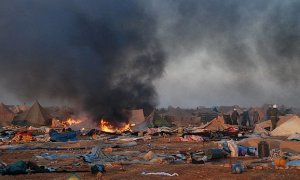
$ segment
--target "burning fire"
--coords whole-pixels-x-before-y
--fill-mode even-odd
[[[131,131],[130,126],[130,124],[125,124],[121,127],[115,127],[112,125],[107,121],[103,119],[102,118],[99,125],[100,130],[104,132],[116,133],[116,132],[120,133],[126,131]]]
[[[68,118],[67,120],[62,123],[67,126],[68,126],[81,123],[82,121],[78,119],[76,120],[77,119]]]

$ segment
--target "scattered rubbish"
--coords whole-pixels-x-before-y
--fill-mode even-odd
[[[216,159],[220,159],[226,157],[227,155],[224,150],[215,148],[210,149],[206,150],[205,155],[206,155],[208,160]]]
[[[238,157],[239,153],[238,155],[238,147],[235,141],[234,140],[231,140],[223,142],[222,147],[224,151],[230,154],[230,157]]]
[[[89,153],[84,155],[83,156],[84,161],[89,162],[87,163],[92,163],[94,161],[99,160],[100,153],[101,151],[101,147],[97,146],[91,149],[93,150]]]
[[[39,155],[33,157],[37,158],[44,158],[48,160],[64,159],[67,158],[77,158],[81,156],[79,155],[59,155],[46,153]]]
[[[78,133],[79,132],[73,131],[61,133],[58,133],[56,130],[52,129],[51,129],[49,133],[49,134],[51,138],[50,140],[54,142],[62,142],[73,141],[77,141],[77,137],[76,137]]]
[[[244,172],[244,169],[243,165],[239,162],[235,162],[237,163],[232,164],[231,168],[231,172],[235,174],[239,174]]]
[[[247,156],[245,155],[252,156],[256,156],[256,153],[257,151],[255,147],[250,147],[252,146],[246,147],[247,146],[238,145],[238,155],[241,156]]]
[[[39,166],[35,163],[30,161],[27,162],[23,161],[16,161],[15,163],[8,165],[5,167],[1,167],[2,176],[3,175],[13,175],[22,174],[26,174],[30,172],[31,173],[42,173],[49,172],[51,171],[47,168],[43,166]]]
[[[23,131],[25,132],[20,132],[16,133],[14,137],[13,136],[12,141],[19,142],[29,142],[33,140],[32,133],[27,131]]]
[[[286,159],[282,158],[275,158],[274,161],[275,166],[280,167],[285,167],[286,165]]]
[[[72,126],[76,131],[72,130],[69,126],[65,126],[52,128],[46,127],[31,127],[8,126],[0,129],[0,146],[1,154],[5,153],[4,157],[8,157],[7,153],[16,153],[16,158],[23,159],[23,157],[18,155],[18,151],[37,150],[34,157],[36,162],[45,164],[47,162],[55,166],[51,168],[40,166],[31,161],[17,161],[8,165],[0,161],[0,174],[19,174],[53,172],[90,172],[100,178],[107,167],[121,166],[123,171],[125,165],[132,165],[177,164],[206,164],[208,166],[217,164],[230,169],[233,174],[239,174],[244,172],[246,167],[250,169],[281,169],[300,166],[300,154],[298,142],[290,142],[293,141],[300,141],[300,134],[294,133],[287,138],[278,138],[269,136],[271,132],[267,126],[271,126],[271,122],[257,124],[254,131],[254,126],[250,127],[243,127],[236,125],[226,124],[229,120],[217,115],[208,123],[196,126],[191,125],[183,126],[162,127],[152,126],[153,128],[144,127],[142,131],[126,131],[115,133],[104,132],[98,128],[91,129],[80,127],[76,128]],[[178,173],[156,172],[142,172],[142,175],[178,176]],[[257,156],[262,159],[256,157],[244,158],[244,156]],[[140,125],[135,123],[135,127]],[[228,157],[232,159],[224,159]]]
[[[286,166],[300,166],[300,160],[294,160],[292,161],[286,162]]]
[[[172,173],[160,172],[143,172],[140,174],[145,175],[155,175],[168,176],[172,176],[170,177],[175,176],[180,176],[176,173],[174,173],[170,174]]]
[[[104,165],[100,164],[96,164],[92,166],[91,169],[92,174],[96,174],[100,172],[101,173],[102,173],[106,172],[105,167]]]
[[[144,155],[143,158],[144,160],[148,160],[148,161],[156,157],[158,157],[151,151],[150,151]]]
[[[282,157],[282,151],[279,149],[271,149],[270,154],[271,159],[277,159]]]
[[[184,135],[184,137],[180,137],[180,141],[187,142],[196,141],[197,142],[201,142],[205,140],[200,136],[192,135]]]

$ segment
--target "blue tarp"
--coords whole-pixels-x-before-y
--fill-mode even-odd
[[[91,149],[93,150],[89,153],[84,155],[83,154],[83,158],[85,162],[91,163],[95,161],[100,160],[99,156],[100,150],[101,152],[101,147],[97,146]]]
[[[294,161],[290,161],[285,164],[288,166],[300,166],[300,160],[292,160]]]
[[[78,133],[77,131],[73,131],[61,133],[59,133],[56,131],[52,129],[49,133],[49,134],[51,138],[49,139],[53,142],[62,142],[73,141],[77,141],[77,137],[76,137]]]
[[[77,158],[81,156],[79,155],[59,155],[53,154],[45,153],[37,156],[35,156],[33,157],[40,158],[44,158],[49,160],[53,160],[67,158]]]

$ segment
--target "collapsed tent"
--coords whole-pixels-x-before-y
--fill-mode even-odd
[[[254,133],[261,134],[269,134],[270,129],[271,131],[271,127],[272,125],[271,120],[266,120],[268,121],[265,121],[255,125]],[[298,116],[291,114],[289,114],[285,116],[281,116],[280,115],[279,120],[277,123],[277,127],[281,125],[282,124],[283,124],[291,119],[295,118],[299,117]]]
[[[24,112],[19,115],[13,120],[13,124],[20,125],[24,125],[41,126],[46,126],[51,125],[52,121],[51,123],[52,118],[51,117],[45,109],[40,105],[38,101],[36,101],[31,107],[29,110]]]
[[[217,117],[211,121],[204,125],[199,128],[206,129],[213,131],[222,131],[229,128],[230,127],[234,127],[234,125],[225,124],[225,122],[223,116],[219,116]]]
[[[153,124],[154,110],[148,117],[144,118],[145,119],[141,122],[132,127],[132,131],[134,132],[143,131],[147,131],[148,126],[149,127],[153,127],[154,126]],[[130,123],[133,122],[135,121],[130,121]]]
[[[2,103],[0,105],[0,126],[5,126],[10,125],[15,115],[14,114],[7,106]]]
[[[129,123],[132,124],[137,125],[145,121],[145,118],[143,109],[138,109],[136,110],[130,110],[130,114]]]
[[[288,136],[292,134],[299,133],[300,133],[300,118],[297,116],[293,116],[292,118],[280,125],[276,128],[269,134],[272,136]]]

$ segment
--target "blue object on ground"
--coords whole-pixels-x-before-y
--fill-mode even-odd
[[[21,161],[16,161],[16,162],[12,164],[7,166],[6,170],[3,174],[2,172],[3,176],[5,174],[13,175],[20,174],[27,174],[27,165],[25,161],[23,161],[19,160]]]
[[[294,161],[290,161],[285,164],[288,166],[300,166],[300,160],[292,160]]]
[[[99,160],[99,154],[101,150],[102,149],[98,146],[95,147],[91,149],[93,150],[88,154],[84,155],[83,156],[84,161],[88,162],[89,163],[93,163],[91,162]]]
[[[72,131],[63,133],[59,133],[56,131],[52,129],[49,133],[50,137],[51,137],[50,140],[54,142],[62,142],[73,141],[77,141],[77,137],[76,137],[78,133],[77,131]]]
[[[247,154],[248,148],[244,146],[238,145],[238,156],[245,156]]]
[[[233,164],[232,165],[231,169],[232,173],[237,174],[239,174],[243,172],[244,170],[243,165],[239,162],[237,162]]]
[[[91,170],[92,174],[97,174],[99,172],[103,173],[104,171],[105,173],[105,166],[101,164],[97,164],[93,166],[92,165]]]
[[[247,149],[247,154],[251,156],[255,156],[257,151],[256,147],[250,146],[248,146]]]
[[[48,160],[53,160],[67,158],[75,158],[80,156],[78,155],[59,155],[53,154],[46,153],[42,154],[34,157],[42,157]]]

